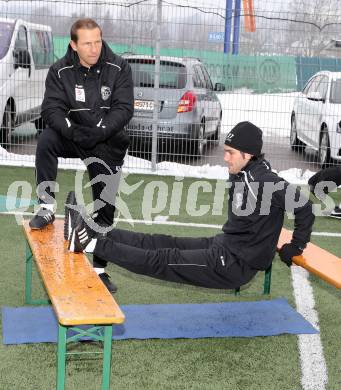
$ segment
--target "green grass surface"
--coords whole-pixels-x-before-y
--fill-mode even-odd
[[[111,371],[111,389],[184,389],[279,390],[300,389],[300,366],[296,335],[282,335],[274,337],[204,339],[194,340],[124,340],[113,343],[113,355]],[[107,269],[120,288],[114,298],[121,304],[176,303],[194,303],[268,299],[262,295],[263,273],[259,274],[236,298],[231,291],[210,290],[161,281],[133,274],[111,264]],[[40,344],[5,346],[0,342],[0,390],[24,389],[29,390],[54,389],[56,372],[56,344]],[[1,249],[0,302],[2,306],[22,306],[24,302],[24,258],[25,242],[22,232],[13,215],[0,215]],[[341,295],[339,291],[314,277],[311,277],[321,328],[321,335],[327,363],[329,382],[328,389],[339,390],[341,386],[340,373],[341,350],[339,345],[341,338]],[[84,357],[74,358],[68,363],[66,389],[100,389],[101,375],[101,358]],[[274,263],[271,298],[284,297],[294,306],[294,302],[289,269],[276,259]],[[144,184],[130,196],[124,198],[134,218],[142,218],[141,206],[146,184],[154,180],[163,180],[170,188],[174,183],[174,178],[159,178],[152,176],[129,175],[127,179],[130,185],[144,179]],[[34,182],[34,170],[23,168],[0,168],[0,194],[6,194],[9,186],[13,181],[22,180]],[[161,233],[191,236],[214,235],[217,229],[157,225],[157,231]],[[67,191],[73,187],[74,173],[60,170],[58,180],[61,184],[57,196],[58,212],[63,213],[63,203]],[[171,219],[180,221],[221,224],[225,221],[226,210],[222,216],[204,216],[192,218],[186,211],[186,205],[181,203],[181,214]],[[336,254],[341,254],[341,239],[337,238],[313,236],[313,242]],[[314,231],[341,232],[341,221],[317,217]],[[133,227],[125,223],[120,223],[120,227],[146,232],[154,232],[156,227],[137,224]],[[33,295],[36,299],[45,295],[38,276],[34,276]],[[99,346],[95,343],[83,345],[75,344],[70,347],[89,351],[98,350]],[[201,193],[197,204],[211,204],[213,197],[211,193]],[[184,179],[184,187],[190,187],[192,180]],[[90,201],[90,195],[88,190],[85,198]],[[161,214],[167,216],[167,206]],[[336,199],[340,200],[340,194],[336,194]]]

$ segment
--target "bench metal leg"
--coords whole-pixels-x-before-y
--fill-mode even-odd
[[[26,242],[26,252],[25,250],[26,256],[26,262],[25,283],[25,303],[27,304],[31,304],[32,300],[32,265],[33,255],[30,247],[27,241]]]
[[[112,331],[113,333],[112,325],[106,325],[108,326],[103,326],[104,330],[104,342],[103,361],[103,365],[102,386],[102,390],[110,390],[110,381],[111,365],[112,343]]]
[[[271,285],[271,281],[272,263],[266,271],[265,270],[264,283],[264,287],[263,294],[268,295],[270,294]]]
[[[57,359],[57,390],[64,390],[65,386],[66,360],[67,355],[72,355],[95,354],[99,353],[103,354],[102,386],[100,390],[110,390],[111,359],[112,353],[112,343],[113,325],[101,325],[86,329],[83,329],[76,326],[64,326],[58,323],[58,336]],[[103,352],[67,352],[67,343],[81,340],[81,339],[85,337],[95,341],[101,341],[103,344]],[[68,328],[77,334],[67,337],[67,332]]]
[[[30,247],[28,243],[28,241],[26,241],[26,256],[25,254],[26,260],[25,285],[25,304],[34,305],[50,304],[50,300],[46,299],[32,299],[32,285],[33,263],[33,255]]]
[[[66,357],[66,341],[67,327],[58,324],[58,338],[57,361],[57,390],[64,390],[65,386],[65,379]]]

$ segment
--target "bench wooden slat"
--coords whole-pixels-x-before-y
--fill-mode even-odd
[[[301,256],[295,256],[292,261],[297,265],[301,266],[337,288],[341,289],[341,259],[325,250],[312,243],[309,243]],[[278,248],[281,248],[283,244],[291,242],[292,233],[283,228],[281,232],[278,244]]]
[[[67,248],[67,243],[63,237],[64,220],[56,220],[53,224],[41,230],[31,230],[26,219],[23,223],[23,228],[37,265],[38,269],[43,280],[49,296],[60,324],[68,326],[72,325],[91,324],[119,324],[124,322],[125,317],[112,296],[98,277],[92,266],[88,260],[85,254],[70,253]]]

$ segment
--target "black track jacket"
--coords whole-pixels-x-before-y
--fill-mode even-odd
[[[72,128],[74,124],[90,127],[103,132],[104,141],[99,143],[89,151],[89,154],[102,159],[109,164],[122,165],[124,156],[129,145],[129,138],[126,133],[124,127],[129,121],[133,115],[134,105],[133,85],[130,66],[124,59],[113,53],[107,44],[103,41],[102,49],[98,63],[88,69],[80,64],[78,55],[69,45],[66,55],[50,67],[46,80],[46,88],[42,108],[42,118],[48,126],[66,138],[72,140]]]
[[[217,241],[223,246],[241,263],[245,263],[253,269],[264,270],[268,268],[273,260],[286,211],[292,212],[294,216],[294,229],[292,243],[303,249],[309,241],[314,221],[314,216],[311,203],[297,187],[288,183],[271,170],[269,163],[262,158],[255,161],[250,161],[244,169],[236,175],[230,175],[230,184],[228,206],[228,219],[222,228],[224,234],[217,235]],[[294,204],[294,200],[300,202]]]

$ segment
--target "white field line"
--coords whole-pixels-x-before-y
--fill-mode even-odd
[[[328,380],[328,374],[321,341],[320,334],[302,334],[298,336],[298,343],[302,375],[301,382],[303,390],[325,390]],[[304,268],[297,266],[292,266],[291,271],[293,288],[297,311],[319,331],[319,323],[318,314],[315,309],[315,302],[312,288],[309,281],[309,274]]]
[[[217,229],[221,229],[222,225],[207,224],[201,223],[189,223],[185,222],[169,221],[165,219],[155,220],[147,220],[131,219],[115,218],[115,221],[120,222],[125,222],[130,224],[134,224],[159,225],[183,226],[187,227],[208,228]],[[339,237],[341,237],[341,233],[331,232],[312,232],[313,236]],[[21,216],[33,216],[32,212],[8,211],[6,212],[0,212],[0,214],[7,214]],[[55,217],[62,219],[64,218],[64,214],[56,214]]]

